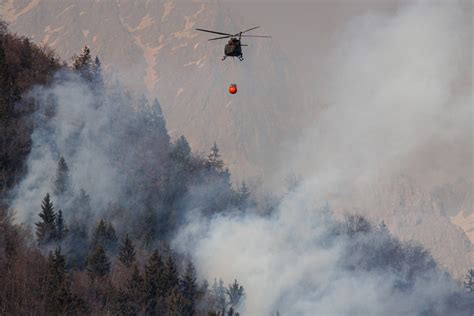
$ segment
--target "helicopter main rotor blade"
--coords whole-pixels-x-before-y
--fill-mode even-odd
[[[267,38],[271,38],[271,36],[267,36],[255,35],[242,35],[242,37],[254,37]]]
[[[214,38],[208,39],[208,41],[216,40],[221,39],[229,38],[233,36],[234,35],[227,35],[229,36],[225,36]]]
[[[240,34],[242,34],[258,28],[261,26],[257,26],[252,28],[251,28],[241,32],[237,33],[236,36]]]
[[[197,28],[196,29],[196,30],[205,32],[217,34],[222,35],[233,36],[232,34],[219,32],[208,30]]]

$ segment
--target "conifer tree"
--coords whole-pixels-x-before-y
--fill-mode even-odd
[[[100,60],[98,56],[96,56],[94,61],[93,70],[93,81],[94,87],[93,85],[94,90],[99,91],[101,91],[103,88],[104,84],[102,70],[101,64]]]
[[[174,255],[168,245],[165,245],[165,256],[164,263],[162,287],[163,291],[162,293],[164,297],[168,296],[174,288],[179,288],[179,275],[176,263],[174,259]]]
[[[89,256],[87,264],[87,271],[92,279],[98,278],[106,276],[110,271],[110,264],[109,260],[106,255],[104,248],[100,244],[96,246],[96,247],[92,254]]]
[[[474,295],[474,269],[470,269],[466,275],[465,278],[464,285],[466,290],[469,294]]]
[[[242,210],[249,206],[249,199],[251,194],[250,190],[246,184],[244,180],[242,182],[238,189],[236,193],[236,201],[237,207],[241,210]]]
[[[384,221],[382,220],[381,224],[380,222],[378,229],[379,227],[379,232],[384,235],[390,235],[390,233]]]
[[[134,305],[137,312],[141,310],[142,302],[144,301],[145,291],[145,284],[144,280],[141,276],[139,271],[137,265],[134,265],[134,269],[131,278],[127,281],[126,288],[127,294],[131,303]]]
[[[213,146],[214,147],[212,147],[209,155],[208,156],[208,161],[207,163],[209,168],[212,168],[218,171],[223,171],[223,168],[224,164],[220,157],[221,157],[218,146],[217,145],[215,141]]]
[[[62,296],[66,295],[66,262],[65,258],[61,253],[61,248],[57,247],[54,253],[50,252],[48,260],[47,290],[46,299],[46,307],[49,313],[54,314],[59,314],[62,310],[61,301],[67,300]]]
[[[166,314],[170,316],[176,316],[187,315],[185,316],[191,315],[186,313],[185,308],[185,300],[183,296],[178,289],[179,288],[174,287],[172,290],[167,296],[165,301],[167,313]]]
[[[192,316],[195,312],[195,307],[198,294],[197,286],[196,281],[196,274],[194,266],[190,260],[187,265],[183,276],[181,282],[181,290],[184,300],[183,302],[184,306],[183,305],[184,314]]]
[[[5,50],[3,44],[3,38],[0,42],[0,122],[8,118],[12,115],[13,109],[13,105],[10,98],[12,85],[11,78],[9,72],[8,66],[6,60]]]
[[[58,196],[62,196],[63,195],[68,191],[69,187],[69,169],[67,164],[64,158],[60,157],[57,168],[56,175],[54,181],[54,194]]]
[[[166,122],[164,117],[163,114],[161,106],[157,99],[155,98],[151,106],[151,116],[152,114],[155,129],[159,134],[164,135],[168,135],[166,127]],[[169,141],[169,138],[166,139]]]
[[[68,229],[66,225],[65,224],[61,210],[59,210],[56,216],[55,223],[55,228],[54,239],[58,242],[60,242],[64,240],[67,235],[68,231]]]
[[[159,313],[158,304],[159,306],[158,296],[163,297],[162,293],[160,290],[163,280],[164,266],[163,261],[159,252],[155,250],[150,257],[146,266],[145,267],[145,290],[146,294],[145,298],[146,312],[147,315],[158,315]]]
[[[72,267],[78,268],[82,270],[87,263],[88,249],[90,249],[89,238],[85,224],[79,223],[76,220],[69,225],[67,236],[64,243],[68,250],[68,264]]]
[[[85,79],[90,82],[92,82],[94,78],[94,67],[90,50],[88,46],[84,46],[82,53],[78,56],[74,56],[73,59],[73,69],[81,74],[81,76]]]
[[[229,285],[228,289],[226,289],[226,294],[228,295],[229,299],[229,304],[234,308],[238,307],[242,300],[244,296],[244,288],[236,281],[238,280],[234,280],[234,283]]]
[[[180,136],[176,141],[173,147],[172,151],[170,155],[173,160],[179,163],[188,163],[191,157],[191,149],[187,140],[184,136]]]
[[[95,247],[100,244],[104,249],[112,251],[116,250],[117,242],[118,238],[117,237],[114,229],[111,223],[107,223],[105,220],[101,219],[98,224],[94,233],[92,241],[92,246]]]
[[[123,240],[119,250],[119,258],[120,262],[126,266],[128,268],[130,268],[135,261],[135,249],[133,244],[127,233],[125,237]]]
[[[158,225],[158,221],[157,216],[153,208],[149,207],[148,206],[145,210],[143,218],[142,226],[143,238],[143,243],[146,247],[150,247],[156,235],[157,230],[156,228]]]
[[[220,278],[218,283],[215,279],[211,292],[213,297],[214,305],[214,310],[221,315],[225,315],[226,309],[227,308],[226,291],[223,280],[221,279]]]
[[[83,224],[87,225],[91,217],[92,210],[91,206],[90,197],[84,189],[80,189],[79,193],[73,200],[71,207],[72,219],[74,222]]]
[[[72,294],[66,268],[66,258],[62,253],[60,247],[56,247],[54,253],[50,253],[48,261],[48,273],[46,277],[47,284],[46,293],[46,300],[45,304],[47,313],[52,315],[79,314],[87,313],[88,310],[84,300]]]
[[[53,240],[55,233],[55,223],[56,215],[54,211],[54,207],[48,192],[42,202],[41,208],[42,210],[39,215],[42,221],[35,223],[36,227],[36,234],[39,244],[46,244]]]

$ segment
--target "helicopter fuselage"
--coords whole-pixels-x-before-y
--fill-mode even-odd
[[[225,46],[224,52],[226,56],[228,56],[237,57],[242,55],[242,50],[240,40],[239,40],[235,38],[231,38]]]
[[[236,38],[231,38],[225,46],[224,51],[225,56],[224,59],[228,56],[231,57],[237,57],[242,60],[243,58],[242,50],[242,46],[240,40]]]
[[[268,38],[272,36],[257,35],[253,35],[243,34],[258,28],[260,27],[258,26],[251,28],[234,34],[214,31],[205,29],[196,28],[196,30],[204,32],[217,34],[221,36],[209,39],[211,41],[230,38],[224,49],[224,55],[222,60],[224,60],[228,57],[238,57],[239,61],[243,61],[242,46],[249,46],[241,43],[241,37],[253,37]]]

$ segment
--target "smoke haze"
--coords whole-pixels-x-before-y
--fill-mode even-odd
[[[201,273],[210,280],[218,274],[226,278],[237,277],[246,287],[248,296],[244,314],[263,315],[279,310],[283,315],[417,315],[426,303],[443,297],[449,286],[439,279],[419,279],[411,294],[392,294],[396,275],[389,273],[349,273],[340,267],[345,241],[340,241],[329,248],[321,247],[321,239],[327,229],[324,217],[316,206],[329,199],[343,200],[350,209],[354,191],[365,194],[362,198],[369,200],[374,198],[368,190],[381,181],[386,181],[401,173],[409,173],[424,183],[432,184],[463,176],[472,181],[472,101],[470,79],[471,33],[469,15],[456,3],[418,2],[404,5],[393,15],[371,12],[352,20],[338,39],[323,72],[330,73],[323,98],[329,103],[291,153],[290,166],[279,170],[300,173],[306,180],[297,191],[284,199],[275,215],[269,218],[259,218],[249,215],[242,218],[220,217],[209,222],[192,217],[175,244],[183,250],[190,249]]]
[[[350,208],[354,198],[371,200],[367,193],[374,185],[401,173],[409,173],[424,183],[432,184],[465,176],[472,182],[472,101],[469,64],[472,53],[472,31],[467,13],[454,3],[417,2],[404,5],[393,14],[371,12],[352,20],[338,38],[322,72],[330,75],[318,90],[324,92],[321,98],[327,106],[319,112],[312,125],[295,144],[276,177],[280,179],[291,173],[301,174],[305,180],[297,189],[284,197],[275,213],[268,217],[256,216],[250,211],[243,215],[221,215],[209,219],[199,214],[197,195],[188,204],[187,221],[175,237],[174,244],[181,252],[191,254],[201,277],[209,279],[221,276],[228,284],[235,277],[246,287],[247,299],[243,307],[245,315],[265,315],[279,311],[284,315],[416,315],[432,304],[442,310],[447,298],[454,290],[454,284],[433,271],[416,279],[410,292],[394,291],[399,278],[394,272],[373,270],[349,271],[344,264],[348,250],[355,242],[339,237],[327,245],[326,240],[336,225],[324,206],[327,201]],[[31,222],[45,193],[52,190],[52,178],[59,156],[66,156],[75,186],[74,193],[84,187],[89,193],[95,210],[104,210],[110,201],[124,201],[129,199],[126,175],[117,173],[111,165],[111,157],[121,157],[126,162],[132,161],[135,153],[117,147],[130,128],[139,129],[133,109],[124,105],[128,99],[118,86],[109,96],[94,95],[77,77],[67,75],[51,88],[37,88],[29,95],[40,103],[41,109],[36,119],[39,125],[52,108],[55,118],[33,134],[33,148],[28,163],[29,174],[16,190],[14,207],[19,221]],[[366,243],[376,243],[378,234],[368,234]],[[140,204],[141,196],[134,196],[129,205]],[[96,107],[96,100],[103,96],[106,100],[101,107]]]

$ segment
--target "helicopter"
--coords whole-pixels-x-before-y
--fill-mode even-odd
[[[261,26],[257,26],[235,34],[223,33],[204,29],[196,28],[196,30],[204,32],[212,33],[220,35],[225,35],[223,36],[209,39],[210,42],[214,40],[230,38],[224,49],[224,55],[222,60],[224,60],[228,57],[238,57],[239,60],[242,61],[244,60],[242,52],[242,46],[249,46],[241,43],[241,37],[252,37],[271,38],[271,36],[253,35],[248,35],[243,33],[245,33],[258,28]]]

